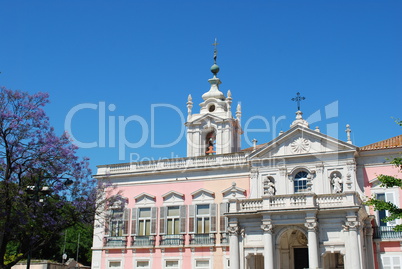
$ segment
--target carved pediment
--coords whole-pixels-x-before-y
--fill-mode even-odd
[[[214,192],[204,189],[200,189],[190,194],[193,196],[193,201],[198,202],[213,202],[214,200]]]
[[[119,195],[114,196],[112,200],[112,204],[111,202],[110,207],[112,209],[119,209],[124,208],[125,205],[128,204],[128,198],[127,198],[123,196],[118,194]]]
[[[171,191],[167,193],[161,196],[164,200],[164,204],[174,205],[175,204],[183,204],[184,202],[184,194],[175,191]]]
[[[208,122],[221,122],[225,121],[225,119],[221,117],[217,116],[213,114],[204,114],[194,120],[190,122],[187,122],[187,124],[193,124],[197,125],[208,124]],[[193,115],[194,118],[197,115]]]
[[[259,158],[282,157],[312,154],[318,154],[337,153],[345,151],[355,151],[356,147],[350,144],[326,135],[301,126],[295,126],[295,127],[284,133],[254,152],[249,156],[252,158]]]
[[[238,187],[236,185],[232,185],[232,186],[222,191],[223,199],[238,198],[243,198],[247,197],[245,195],[246,190]]]
[[[155,204],[155,196],[147,193],[142,193],[134,197],[135,201],[136,201],[136,205],[142,205],[146,206],[147,205],[151,205]]]

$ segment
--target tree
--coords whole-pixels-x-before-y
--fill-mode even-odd
[[[63,247],[58,257],[62,257],[62,250],[67,254],[69,258],[73,258],[76,259],[78,250],[78,260],[80,263],[89,264],[91,263],[92,251],[91,246],[92,248],[93,234],[93,224],[78,224],[70,228],[65,231],[65,237],[62,238],[63,242]],[[79,248],[77,248],[78,242],[79,244]]]
[[[381,220],[387,222],[392,221],[398,219],[402,219],[402,209],[392,203],[377,199],[371,197],[367,203],[367,204],[373,206],[375,210],[386,210],[389,212],[388,216]],[[383,187],[389,188],[397,186],[397,187],[402,188],[402,179],[393,176],[381,174],[376,178],[381,182],[380,186]],[[402,171],[402,157],[395,157],[389,162],[393,165],[401,171]],[[394,227],[394,231],[402,231],[402,225],[400,224]],[[402,121],[397,119],[395,121],[398,125],[402,127]]]
[[[96,210],[95,205],[101,206],[105,201],[99,202],[100,193],[96,187],[96,181],[90,177],[91,173],[87,158],[79,159],[76,154],[78,148],[72,144],[66,132],[58,137],[51,126],[43,108],[49,102],[47,93],[39,93],[31,95],[25,92],[9,90],[1,87],[0,96],[0,268],[9,268],[33,252],[37,251],[52,240],[57,239],[64,230],[79,223],[92,223]]]

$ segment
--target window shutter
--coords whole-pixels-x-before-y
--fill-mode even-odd
[[[160,234],[163,235],[161,234],[166,234],[166,225],[167,211],[167,207],[160,207]]]
[[[186,209],[187,209],[186,205],[181,205],[180,208],[180,222],[179,220],[180,232],[181,234],[185,234],[186,232]]]
[[[211,226],[210,231],[213,232],[217,232],[217,205],[215,204],[210,204],[210,210]]]
[[[137,217],[138,219],[137,212],[138,212],[137,208],[133,208],[132,211],[132,216],[131,231],[131,235],[137,235]]]
[[[397,268],[399,267],[400,268],[399,266],[402,264],[400,262],[400,257],[398,256],[393,256],[392,258],[393,264],[395,267],[395,268]],[[397,267],[396,266],[398,266]]]
[[[130,210],[126,208],[124,209],[123,218],[123,226],[124,224],[122,234],[124,236],[128,236],[129,220],[129,218]]]
[[[389,202],[394,203],[394,196],[392,192],[388,193],[385,193],[386,197],[386,201]]]
[[[108,210],[106,214],[105,221],[105,236],[110,236],[110,227],[109,227],[112,215],[112,211],[110,210]]]
[[[188,206],[189,208],[189,233],[195,233],[195,205],[190,205]]]
[[[220,232],[226,232],[228,224],[227,223],[227,218],[224,214],[228,212],[228,203],[225,202],[220,204]]]
[[[386,201],[389,202],[394,203],[392,204],[396,203],[394,201],[394,194],[391,192],[387,193],[385,193]],[[396,225],[396,221],[395,220],[387,222],[387,226],[394,226]],[[386,214],[388,216],[390,215],[389,211],[387,211]]]
[[[150,230],[151,235],[155,235],[156,234],[157,218],[157,207],[152,207],[151,210],[151,232]]]
[[[390,267],[391,263],[391,257],[390,257],[384,256],[386,257],[382,257],[383,266],[389,266],[387,267],[392,268]]]

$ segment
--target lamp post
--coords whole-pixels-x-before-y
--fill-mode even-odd
[[[65,253],[66,243],[67,233],[67,229],[65,232],[65,237],[63,249],[62,260],[62,264],[64,264],[66,262],[67,258],[67,254]]]
[[[49,194],[51,193],[51,189],[47,186],[40,188],[40,184],[41,178],[42,177],[38,176],[35,186],[27,186],[26,190],[27,194],[34,195],[34,202],[43,202],[43,199],[40,199],[39,196],[40,193],[45,194]],[[31,258],[32,254],[32,240],[33,239],[29,238],[28,252],[27,263],[27,267],[25,268],[29,269],[30,267]],[[36,213],[36,206],[35,204],[33,208],[34,212],[34,216]],[[32,234],[32,230],[33,228],[31,225],[31,229],[30,233]]]
[[[47,186],[42,186],[44,187],[40,188],[40,184],[42,177],[42,172],[37,178],[34,186],[27,186],[26,189],[26,193],[29,195],[33,195],[33,199],[35,203],[39,202],[42,203],[44,200],[40,198],[40,194],[46,195],[51,193],[52,192],[51,188]],[[30,269],[30,265],[32,256],[32,240],[33,239],[29,238],[28,247],[27,266],[25,268]],[[64,183],[65,186],[70,186],[73,184],[73,180],[69,179],[66,179]],[[36,214],[36,205],[34,204],[33,210],[34,214],[35,216]],[[30,236],[32,233],[33,227],[31,226]]]

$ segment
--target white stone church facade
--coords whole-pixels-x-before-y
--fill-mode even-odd
[[[231,111],[232,97],[230,91],[226,96],[219,90],[220,80],[217,76],[219,68],[215,63],[211,69],[214,77],[209,80],[210,88],[203,96],[200,112],[193,115],[193,102],[190,95],[187,103],[188,113],[187,124],[187,157],[160,161],[105,165],[98,166],[97,179],[110,179],[127,200],[126,209],[119,214],[111,209],[108,218],[99,221],[95,229],[92,268],[186,268],[203,269],[209,268],[252,269],[277,269],[328,268],[368,269],[383,268],[374,261],[373,236],[373,218],[363,201],[366,197],[364,191],[365,183],[363,177],[358,175],[358,148],[351,143],[349,135],[347,143],[309,128],[308,122],[303,119],[301,111],[297,111],[295,120],[287,131],[268,143],[242,150],[240,146],[241,126],[241,107],[237,106],[234,116]]]

